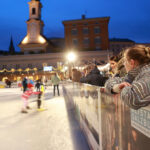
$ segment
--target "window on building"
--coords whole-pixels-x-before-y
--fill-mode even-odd
[[[95,40],[95,44],[101,44],[101,38],[99,37],[95,37],[94,42]]]
[[[74,46],[78,46],[78,39],[72,39],[72,42]]]
[[[76,25],[77,24],[73,24],[71,25],[75,27]]]
[[[87,28],[83,28],[83,34],[89,34],[89,29]]]
[[[96,34],[100,33],[100,27],[94,27],[94,33]]]
[[[71,32],[72,35],[77,35],[78,31],[77,29],[72,29]]]
[[[84,47],[88,48],[89,46],[89,44],[90,42],[88,37],[86,37],[86,39],[85,37],[83,41]]]
[[[36,14],[36,9],[34,8],[32,8],[32,13],[33,15]]]
[[[95,24],[99,24],[99,22],[95,22]]]
[[[84,23],[85,26],[89,24],[88,23]]]

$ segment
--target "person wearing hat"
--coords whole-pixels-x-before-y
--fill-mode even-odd
[[[33,85],[30,83],[28,83],[27,88],[28,86],[28,90],[27,90],[23,93],[21,97],[23,101],[23,106],[21,112],[22,113],[28,113],[27,110],[28,109],[30,109],[28,102],[29,97],[33,94],[37,95],[41,93],[39,92],[34,92],[33,89]]]

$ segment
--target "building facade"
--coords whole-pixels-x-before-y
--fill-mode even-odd
[[[76,20],[72,20],[64,21],[62,22],[64,26],[65,34],[65,41],[66,49],[72,49],[85,50],[107,50],[109,47],[109,40],[108,29],[109,17],[95,18],[88,18],[86,19],[85,15],[82,15],[82,19]]]
[[[126,48],[132,46],[136,44],[133,40],[127,39],[113,38],[109,40],[109,50],[113,51],[114,55],[118,54],[120,52]]]
[[[18,55],[0,56],[0,81],[1,81],[3,77],[7,76],[8,78],[16,72],[18,76],[25,76],[30,75],[32,76],[36,69],[36,75],[38,75],[42,73],[42,75],[46,73],[45,71],[44,73],[44,66],[51,66],[55,68],[58,68],[58,66],[60,63],[62,67],[69,66],[68,61],[66,57],[67,55],[67,53],[63,52],[64,53],[60,52],[56,53],[48,53],[38,54]],[[70,63],[75,67],[82,67],[86,65],[90,64],[94,62],[98,62],[99,64],[103,64],[108,62],[108,56],[111,56],[112,54],[110,51],[108,54],[108,51],[79,51],[81,52],[76,52],[77,59],[74,63]]]

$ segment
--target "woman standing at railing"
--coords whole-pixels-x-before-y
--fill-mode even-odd
[[[130,107],[134,109],[138,109],[142,107],[144,107],[150,104],[150,48],[143,45],[138,45],[131,47],[127,48],[124,54],[124,65],[127,72],[127,75],[124,77],[115,77],[108,80],[105,85],[107,91],[113,94],[118,93],[120,93],[121,99]]]

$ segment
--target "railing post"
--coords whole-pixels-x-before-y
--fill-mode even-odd
[[[101,96],[100,87],[98,90],[98,109],[99,123],[99,150],[102,150],[102,131],[101,118]]]

